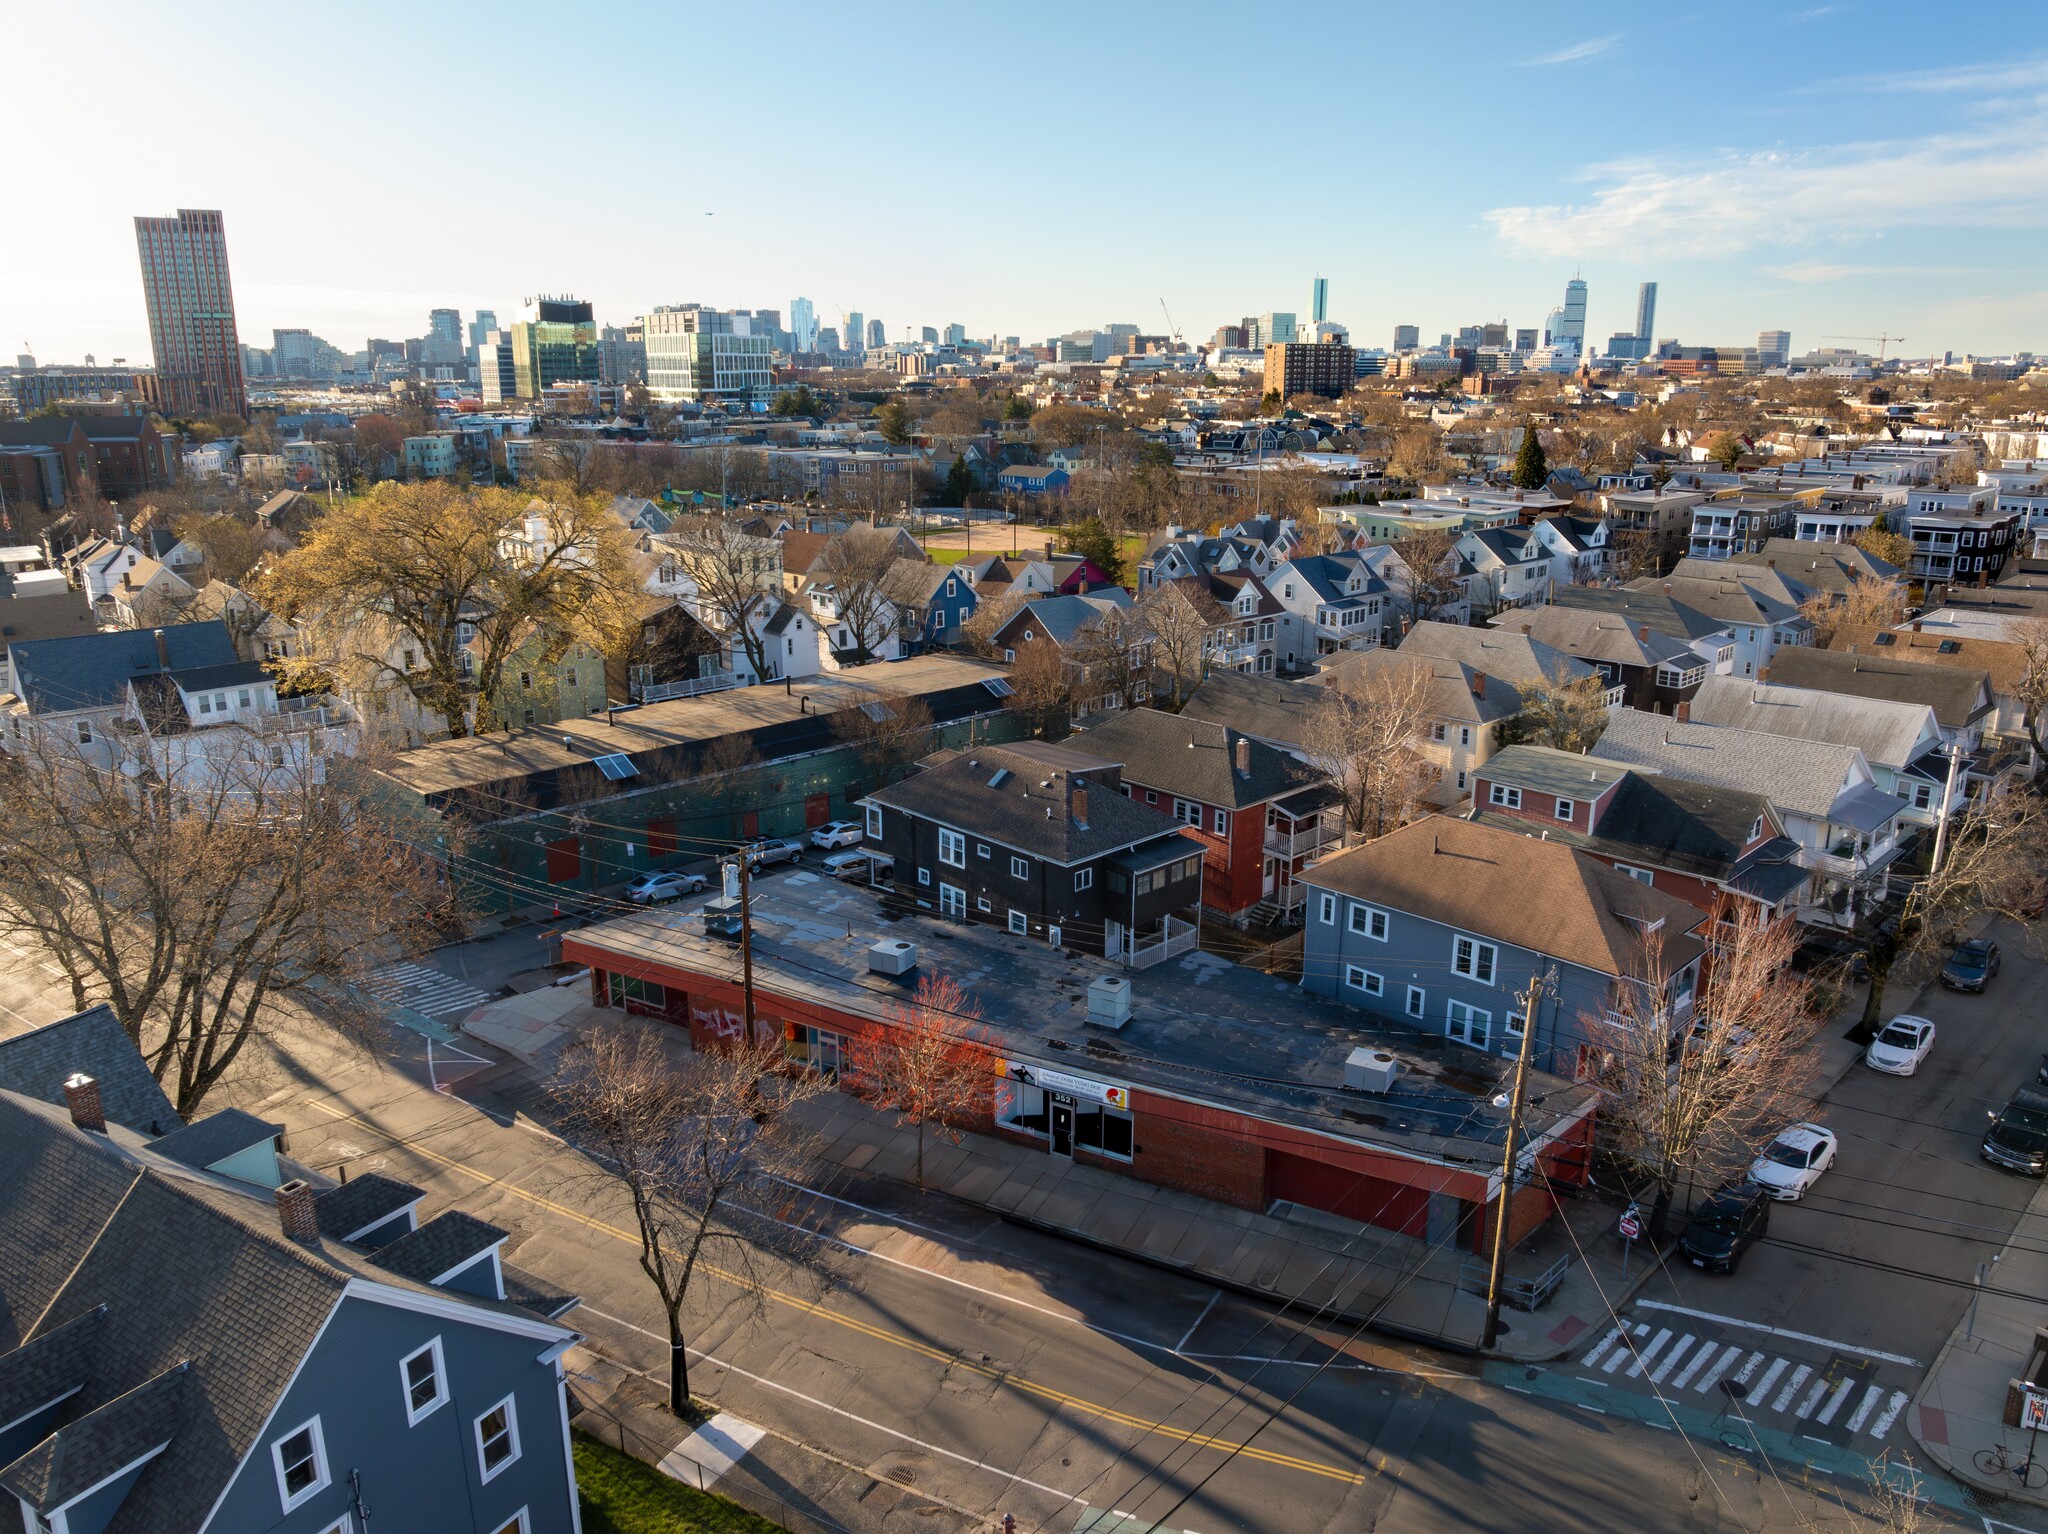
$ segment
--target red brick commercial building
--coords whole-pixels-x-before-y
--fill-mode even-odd
[[[1265,348],[1264,387],[1267,393],[1277,393],[1283,401],[1305,393],[1340,399],[1355,383],[1355,349],[1344,343],[1272,343]]]
[[[1205,963],[1197,976],[1172,965],[1138,974],[987,927],[946,924],[915,916],[883,923],[865,889],[803,874],[767,876],[754,883],[754,1006],[758,1036],[782,1038],[791,1060],[837,1072],[865,1045],[885,1044],[927,966],[954,979],[982,1010],[966,1048],[986,1059],[990,1088],[986,1114],[963,1128],[1255,1212],[1285,1201],[1448,1247],[1485,1253],[1498,1194],[1506,1113],[1492,1104],[1512,1061],[1447,1060],[1440,1040],[1371,1025],[1364,1016],[1251,970]],[[563,938],[563,959],[590,966],[594,1001],[688,1028],[698,1048],[743,1033],[745,1009],[732,942],[706,935],[700,901],[576,931]],[[1532,1078],[1526,1141],[1549,1186],[1585,1184],[1595,1095],[1590,1088],[1541,1075]],[[1557,1207],[1541,1179],[1518,1189],[1509,1234],[1519,1240]]]

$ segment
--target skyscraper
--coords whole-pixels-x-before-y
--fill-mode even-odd
[[[248,407],[221,214],[218,210],[179,210],[175,217],[136,217],[135,223],[151,338],[163,408],[171,415],[186,416],[226,413],[246,416]]]
[[[1313,279],[1311,313],[1312,323],[1319,324],[1327,320],[1327,279],[1318,275]]]
[[[1398,352],[1416,350],[1419,345],[1419,327],[1411,324],[1397,324],[1394,329],[1394,349]]]
[[[869,349],[879,349],[886,346],[886,334],[884,322],[878,319],[872,319],[867,322],[866,331],[866,344]]]
[[[1575,350],[1583,352],[1587,301],[1587,286],[1583,280],[1576,277],[1567,283],[1564,302],[1553,330],[1552,343],[1569,342]]]
[[[866,325],[865,318],[861,311],[848,311],[842,316],[841,335],[841,345],[846,352],[857,353],[861,351],[865,343]]]
[[[525,317],[513,325],[511,335],[517,394],[522,398],[538,398],[553,384],[564,382],[599,382],[601,375],[599,340],[591,303],[570,298],[546,296],[530,301]]]
[[[489,333],[498,329],[498,324],[494,311],[477,310],[469,327],[468,334],[470,348],[480,347]]]
[[[1646,356],[1653,337],[1658,284],[1654,280],[1640,283],[1634,334],[1646,344],[1638,356]]]
[[[1758,366],[1765,369],[1783,367],[1789,365],[1790,349],[1790,332],[1783,330],[1765,330],[1758,333],[1756,347],[1759,355]]]
[[[790,300],[790,327],[793,350],[797,352],[810,352],[815,350],[818,330],[813,304],[808,298],[799,297]]]

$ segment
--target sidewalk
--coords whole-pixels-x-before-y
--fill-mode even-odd
[[[1985,1290],[1944,1345],[1906,1413],[1909,1431],[1931,1461],[1966,1486],[2048,1508],[2048,1488],[2026,1489],[2010,1474],[1985,1475],[1973,1465],[1974,1454],[2000,1444],[2025,1458],[2031,1434],[2004,1422],[2009,1382],[2022,1378],[2032,1357],[2037,1329],[2048,1322],[2048,1186],[2042,1187],[2021,1216]]]

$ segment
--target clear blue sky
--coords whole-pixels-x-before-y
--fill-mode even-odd
[[[2048,350],[2048,40],[2040,0],[1924,4],[1218,5],[1184,3],[777,5],[133,5],[19,5],[9,15],[10,216],[0,242],[0,357],[25,339],[46,362],[148,354],[131,216],[188,206],[224,209],[243,339],[266,345],[272,326],[306,325],[343,348],[424,333],[429,306],[491,307],[508,322],[524,294],[574,291],[617,322],[664,301],[781,308],[804,294],[829,324],[850,307],[886,321],[1031,337],[1113,320],[1162,329],[1161,297],[1190,339],[1246,313],[1307,309],[1311,277],[1329,277],[1331,313],[1370,345],[1411,321],[1428,337],[1486,318],[1536,326],[1576,269],[1590,282],[1589,335],[1631,328],[1636,283],[1659,280],[1658,335],[1724,345],[1786,327],[1799,351],[1841,334],[1903,333],[1905,352]]]

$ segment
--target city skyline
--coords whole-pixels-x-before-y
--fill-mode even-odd
[[[1097,56],[1154,58],[1171,78],[1214,79],[1231,61],[1222,17],[1164,35],[1141,18],[1071,8],[1042,41],[1011,38],[1016,76],[1034,89],[976,113],[982,133],[938,131],[959,104],[942,84],[986,52],[993,21],[950,15],[903,38],[891,67],[932,84],[931,109],[848,123],[835,93],[798,87],[788,108],[747,127],[743,153],[701,155],[687,188],[671,189],[636,156],[543,134],[520,177],[575,188],[571,215],[526,222],[517,197],[454,220],[405,115],[445,94],[424,61],[475,43],[457,18],[404,13],[413,45],[391,53],[401,12],[377,8],[333,35],[232,5],[169,40],[48,10],[16,23],[33,52],[91,53],[104,90],[146,96],[166,72],[273,76],[316,34],[334,75],[362,81],[333,141],[250,130],[246,92],[216,91],[163,123],[148,157],[112,153],[122,128],[88,119],[23,164],[44,237],[0,248],[0,332],[46,361],[151,356],[132,219],[176,207],[221,209],[230,235],[240,333],[253,345],[297,327],[351,351],[371,336],[419,336],[432,309],[510,311],[536,291],[576,291],[613,325],[668,303],[781,309],[808,297],[822,326],[855,309],[897,336],[926,325],[1031,339],[1115,321],[1199,338],[1248,314],[1313,311],[1313,281],[1328,279],[1328,314],[1363,345],[1389,345],[1395,324],[1416,324],[1424,341],[1482,319],[1539,327],[1575,272],[1588,283],[1587,341],[1634,329],[1638,285],[1658,281],[1658,332],[1696,344],[1736,344],[1764,329],[1791,330],[1800,349],[1902,334],[1904,355],[2048,349],[2048,287],[2029,258],[2048,222],[2048,55],[2008,59],[1965,37],[1920,36],[1913,69],[1896,68],[1895,27],[1918,13],[1877,4],[1741,10],[1748,21],[1717,30],[1609,5],[1558,18],[1492,8],[1484,59],[1446,25],[1403,13],[1318,21],[1319,53],[1463,80],[1460,130],[1410,154],[1411,132],[1365,68],[1355,104],[1312,128],[1326,167],[1315,193],[1272,164],[1259,134],[1165,140],[1147,103],[1093,95],[1049,66],[1055,40]],[[574,24],[570,51],[595,59],[650,52],[686,33],[669,12],[621,6]],[[825,147],[866,131],[925,185],[959,186],[957,199],[913,194],[883,169],[848,198]],[[1662,122],[1637,108],[1644,77],[1683,66],[1716,83],[1713,111]],[[380,165],[419,164],[342,219],[305,216],[309,152],[322,179],[363,187]],[[1196,154],[1227,195],[1205,222],[1191,193],[1158,191],[1170,160]],[[1285,72],[1222,89],[1218,113],[1293,110]],[[815,55],[842,56],[865,23],[826,8],[797,9]],[[1009,218],[1001,205],[1035,182],[1060,188],[1059,218]],[[712,14],[687,22],[692,47],[745,47],[743,22]],[[25,121],[55,120],[62,105],[47,74],[23,82]],[[1722,89],[1767,46],[1773,70]],[[1116,232],[1117,257],[1102,262],[1091,219]],[[743,81],[716,78],[712,103],[743,100]],[[520,238],[483,239],[493,206]],[[1153,239],[1137,214],[1148,207],[1173,213]],[[544,29],[564,30],[549,12],[513,10]],[[1970,38],[2007,35],[1989,14]]]

